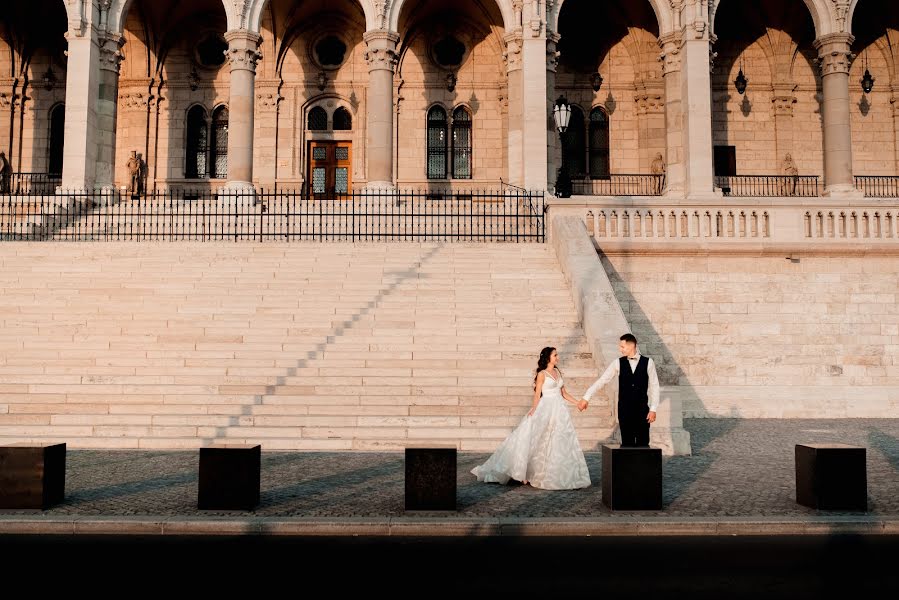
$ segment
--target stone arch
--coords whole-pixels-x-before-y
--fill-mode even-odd
[[[243,4],[243,7],[238,9],[239,14],[235,14],[232,21],[232,16],[229,11],[228,29],[245,28],[255,33],[259,33],[262,25],[263,15],[271,0],[238,0],[238,4]],[[383,28],[372,0],[355,0],[365,14],[366,30]],[[385,4],[385,2],[375,2],[374,4]]]
[[[107,30],[113,33],[123,34],[126,19],[132,4],[134,0],[112,0],[105,20]],[[239,21],[235,16],[233,3],[226,0],[220,0],[227,19],[227,29],[236,29],[240,28]],[[103,17],[101,14],[101,22],[103,22]],[[80,0],[75,0],[76,4]]]
[[[503,22],[503,27],[505,31],[511,31],[517,28],[514,9],[513,9],[511,0],[493,0],[501,14]],[[399,21],[403,8],[408,0],[396,0],[396,3],[391,3],[387,10],[388,14],[385,23],[390,31],[397,31],[399,26]],[[376,4],[384,4],[382,1]]]
[[[835,32],[840,30],[834,24],[831,10],[827,3],[832,0],[802,0],[809,12],[813,21],[816,37],[819,38],[824,35]],[[735,1],[733,0],[711,0],[710,7],[710,27],[712,32],[715,33],[715,22],[718,9],[722,1]]]
[[[670,3],[663,0],[645,0],[650,4],[658,22],[660,36],[670,32],[674,29],[674,16],[671,9]],[[553,31],[558,32],[558,22],[565,0],[559,0],[552,7],[551,12],[548,16],[548,27]]]

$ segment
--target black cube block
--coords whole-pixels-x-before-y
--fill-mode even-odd
[[[200,449],[198,502],[198,508],[202,510],[251,510],[258,506],[260,495],[261,445],[218,445]]]
[[[16,444],[0,447],[0,509],[37,509],[44,510],[64,499],[65,489],[66,443],[55,444]]]
[[[456,511],[457,479],[457,448],[405,448],[405,511]]]
[[[621,447],[617,445],[602,445],[602,502],[612,510],[662,510],[662,449],[645,447]]]
[[[797,503],[816,509],[836,510],[867,511],[866,448],[842,444],[796,444],[795,449],[796,489]]]

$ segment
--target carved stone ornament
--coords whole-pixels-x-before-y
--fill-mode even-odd
[[[120,72],[120,66],[124,56],[121,50],[125,43],[125,40],[123,36],[111,34],[103,34],[100,38],[100,68],[118,73]]]
[[[384,48],[372,48],[365,51],[364,56],[370,70],[394,70],[398,60],[398,56],[396,51]]]
[[[792,116],[794,106],[797,101],[797,97],[790,95],[777,95],[772,99],[773,108],[775,116]]]
[[[680,49],[681,45],[678,36],[674,35],[669,35],[659,39],[659,44],[662,50],[659,59],[662,64],[662,68],[663,76],[672,73],[681,71],[681,58]]]
[[[520,33],[513,33],[505,36],[506,48],[503,54],[503,58],[506,63],[507,72],[511,72],[522,68],[522,45],[523,41]]]
[[[150,104],[152,96],[148,93],[144,91],[139,91],[135,92],[123,92],[119,94],[120,106],[124,109],[136,110],[139,109],[146,109]]]

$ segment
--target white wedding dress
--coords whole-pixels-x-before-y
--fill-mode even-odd
[[[534,487],[551,490],[578,489],[590,486],[591,482],[584,455],[580,448],[567,403],[561,393],[563,382],[560,375],[558,381],[546,374],[542,390],[542,396],[533,415],[524,417],[516,428],[501,444],[485,463],[471,470],[479,481],[506,484],[509,480],[526,481]]]

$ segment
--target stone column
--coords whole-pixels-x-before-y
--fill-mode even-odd
[[[795,86],[791,84],[775,84],[773,89],[772,108],[775,126],[776,144],[776,155],[774,163],[774,170],[768,170],[774,174],[781,174],[781,165],[787,154],[793,154],[793,108],[797,100],[793,94]]]
[[[523,187],[535,190],[545,190],[549,181],[554,181],[555,166],[549,161],[547,136],[551,109],[547,86],[548,50],[547,41],[543,33],[542,23],[534,20],[531,27],[523,34],[522,49],[522,173]],[[550,170],[554,174],[551,180],[547,177]]]
[[[818,50],[823,82],[823,104],[822,108],[824,151],[824,169],[825,195],[855,195],[855,189],[852,168],[851,130],[850,121],[849,73],[852,57],[850,46],[854,38],[850,34],[836,33],[824,36],[815,41],[815,46]]]
[[[253,157],[255,78],[256,65],[261,56],[257,49],[261,41],[261,36],[250,31],[241,29],[226,32],[225,38],[228,43],[226,54],[230,63],[230,90],[228,136],[228,180],[226,188],[236,190],[253,190]]]
[[[97,154],[95,187],[109,191],[113,190],[115,186],[116,127],[118,96],[119,69],[122,58],[121,48],[124,44],[124,37],[117,34],[104,33],[99,36],[100,51],[99,64],[99,88],[96,106],[97,123]]]
[[[507,179],[509,183],[518,186],[524,186],[523,155],[523,79],[522,56],[522,43],[521,30],[505,35],[506,49],[504,55],[507,71],[508,99],[508,134],[507,138],[508,170]]]
[[[710,65],[710,40],[702,22],[695,22],[687,29],[681,51],[682,74],[681,75],[685,178],[685,191],[688,197],[714,197],[711,92]]]
[[[899,175],[899,83],[893,83],[892,88],[891,105],[893,109],[894,125],[895,152],[894,156],[896,167],[895,165],[894,175]]]
[[[100,45],[97,32],[91,24],[77,23],[71,24],[66,36],[68,41],[63,171],[60,191],[82,191],[93,190],[96,178],[99,139],[98,130],[98,92],[100,76]]]
[[[666,193],[670,196],[683,197],[685,193],[686,168],[684,163],[683,104],[681,82],[681,37],[679,33],[673,33],[660,37],[659,42],[662,52],[661,57],[665,90],[665,108],[666,154],[667,171],[666,176]]]
[[[255,157],[258,168],[256,174],[261,186],[270,189],[274,187],[277,177],[278,145],[279,141],[278,135],[279,106],[282,99],[279,91],[282,82],[279,79],[275,80],[259,81],[256,88],[256,107],[259,142],[255,151]]]
[[[544,119],[545,125],[547,166],[546,173],[548,185],[553,185],[556,178],[556,169],[561,167],[563,155],[562,141],[551,112],[557,98],[556,89],[556,75],[560,53],[557,49],[558,43],[561,38],[559,34],[552,32],[547,32],[546,41],[546,66],[545,77],[547,110]],[[570,161],[572,157],[565,156],[566,161]],[[568,166],[570,176],[570,162]]]
[[[391,190],[395,188],[394,173],[394,104],[393,100],[395,67],[398,57],[396,50],[399,37],[396,33],[383,29],[367,31],[363,38],[367,46],[365,56],[369,70],[369,86],[367,96],[367,134],[366,143],[367,169],[367,190]]]

